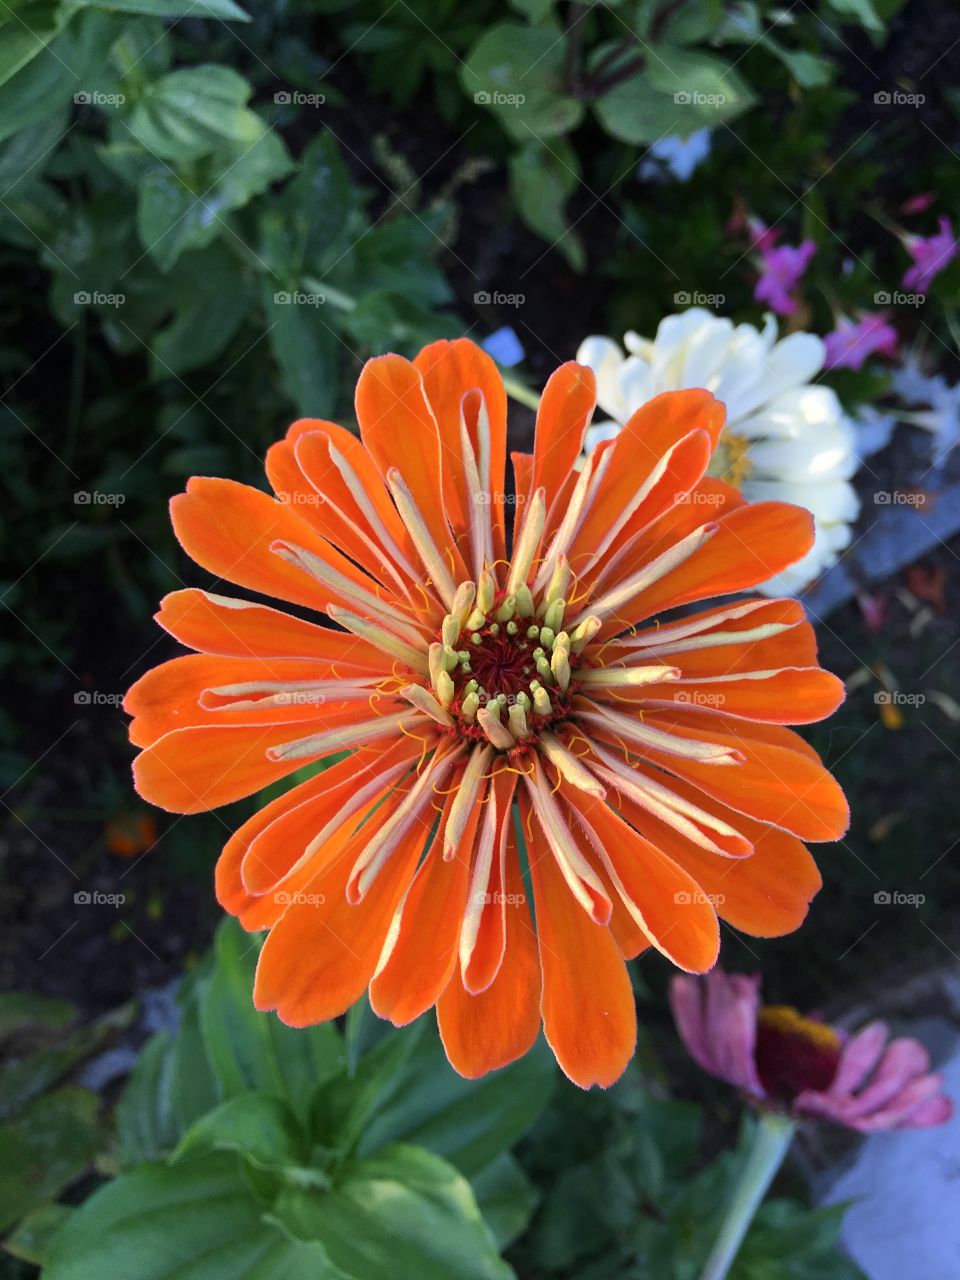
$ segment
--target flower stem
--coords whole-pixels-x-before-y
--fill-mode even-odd
[[[540,395],[517,380],[507,375],[503,375],[503,384],[508,395],[517,402],[535,410],[539,407]]]
[[[791,1144],[796,1123],[783,1115],[762,1111],[740,1182],[729,1205],[719,1232],[699,1280],[722,1280],[726,1277],[754,1217]]]

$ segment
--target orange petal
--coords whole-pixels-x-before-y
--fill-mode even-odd
[[[391,815],[395,806],[389,801],[378,810],[375,819],[349,843],[340,857],[304,885],[300,899],[289,906],[269,933],[258,963],[254,991],[254,1006],[261,1011],[275,1009],[283,1022],[293,1026],[309,1026],[341,1015],[361,996],[375,969],[394,912],[411,879],[430,830],[418,822],[392,853],[361,903],[352,906],[346,899],[346,885],[356,857],[374,830]]]
[[[354,582],[369,587],[372,581],[321,537],[290,508],[257,489],[228,480],[194,477],[188,483],[186,492],[171,499],[171,516],[176,536],[189,556],[205,569],[237,585],[322,611],[332,601],[348,603],[313,578],[269,549],[276,541],[286,541],[306,550]]]
[[[350,634],[335,631],[294,617],[265,605],[214,595],[194,588],[169,593],[162,601],[156,620],[183,645],[204,653],[243,658],[316,658],[335,663],[344,675],[354,672],[381,673],[384,667],[384,657],[371,645]]]
[[[657,613],[689,602],[751,588],[781,572],[804,556],[814,544],[814,518],[804,509],[780,502],[763,502],[744,505],[722,515],[716,522],[717,532],[685,562],[632,599],[622,610],[623,625],[638,622]]]
[[[466,528],[469,498],[466,492],[466,478],[462,463],[460,428],[461,402],[471,390],[480,390],[488,417],[490,437],[490,486],[493,499],[490,513],[494,523],[495,553],[502,558],[505,553],[503,534],[507,423],[507,399],[501,376],[493,359],[477,345],[466,338],[453,341],[439,340],[422,349],[413,362],[423,378],[424,388],[438,426],[441,449],[446,462],[446,494],[450,519],[460,528]],[[479,457],[478,441],[473,429],[472,440],[475,455]]]
[[[638,921],[652,944],[677,966],[689,972],[704,973],[715,964],[719,951],[719,927],[714,909],[692,876],[643,837],[602,801],[578,795],[573,802],[568,791],[568,804],[573,821],[581,814],[599,839],[627,901],[634,904],[639,917]]]
[[[523,794],[521,800],[525,831],[535,833],[528,844],[528,856],[533,887],[543,985],[541,1006],[545,1035],[564,1073],[583,1089],[597,1083],[606,1088],[616,1081],[630,1062],[636,1043],[636,1017],[633,993],[625,962],[609,927],[595,924],[576,902],[539,829],[530,823],[529,802]]]
[[[356,390],[356,412],[364,444],[385,479],[392,467],[399,470],[439,551],[451,559],[451,572],[456,582],[466,580],[468,574],[447,522],[444,501],[452,469],[451,460],[441,453],[438,427],[426,395],[421,373],[411,362],[397,355],[385,355],[368,360],[360,375]]]
[[[724,859],[703,850],[626,798],[621,806],[625,817],[653,843],[687,870],[713,902],[719,916],[732,926],[756,937],[779,937],[796,930],[805,919],[811,900],[823,884],[813,857],[799,839],[783,831],[735,813],[697,792],[696,788],[677,779],[669,784],[679,793],[734,826],[752,843],[754,851],[747,859]]]
[[[757,673],[758,678],[722,678],[701,682],[685,678],[662,684],[653,684],[630,690],[616,700],[622,703],[624,699],[634,704],[666,702],[675,705],[716,708],[731,716],[782,724],[810,724],[826,718],[844,701],[846,687],[838,678],[817,667],[802,669],[790,668],[779,671]]]
[[[726,766],[705,764],[652,751],[643,753],[667,771],[694,782],[702,791],[734,809],[788,831],[802,839],[814,842],[836,840],[844,836],[849,824],[849,809],[841,788],[806,743],[803,750],[785,744],[803,741],[796,735],[780,729],[782,745],[776,744],[768,730],[780,727],[726,719],[709,712],[665,712],[658,709],[645,712],[643,723],[684,737],[731,746],[744,753],[744,763]]]
[[[532,491],[545,488],[546,509],[548,513],[563,483],[567,480],[582,449],[583,436],[596,404],[596,379],[591,369],[568,361],[552,374],[543,391],[537,414],[535,434]]]
[[[465,991],[458,966],[437,1003],[437,1016],[441,1038],[449,1060],[454,1069],[467,1078],[476,1078],[522,1057],[534,1043],[540,1028],[541,973],[536,940],[527,903],[511,820],[509,828],[506,868],[507,901],[505,917],[506,943],[502,961],[491,984],[478,995]]]

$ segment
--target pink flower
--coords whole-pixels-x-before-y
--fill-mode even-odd
[[[908,269],[903,278],[904,287],[924,294],[934,279],[960,252],[960,241],[954,238],[949,217],[941,216],[939,220],[939,231],[930,237],[904,236],[904,243],[915,264]]]
[[[937,197],[937,193],[933,192],[927,192],[915,195],[904,202],[901,208],[901,212],[906,215],[914,215],[923,212],[933,204]]]
[[[824,338],[826,352],[825,369],[848,368],[859,371],[870,354],[878,353],[891,357],[896,355],[898,340],[896,331],[883,312],[872,314],[861,311],[859,320],[853,321],[845,317],[840,318],[835,329]]]
[[[684,975],[674,978],[669,992],[677,1030],[692,1057],[705,1071],[741,1089],[760,1109],[787,1112],[792,1118],[815,1117],[863,1132],[928,1127],[945,1123],[953,1114],[953,1102],[940,1092],[942,1077],[929,1071],[929,1057],[923,1046],[913,1038],[888,1039],[885,1024],[874,1021],[850,1039],[837,1029],[786,1006],[761,1006],[759,976],[733,975],[716,968],[701,979]]]
[[[758,242],[761,254],[760,269],[761,273],[754,290],[754,298],[758,301],[766,301],[778,315],[792,315],[797,305],[791,294],[793,289],[804,274],[816,250],[814,242],[807,239],[798,246],[784,245],[774,247],[770,240],[771,232],[765,231]]]

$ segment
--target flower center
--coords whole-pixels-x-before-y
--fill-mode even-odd
[[[776,1101],[789,1102],[805,1089],[822,1090],[828,1088],[836,1075],[842,1046],[838,1033],[831,1027],[814,1019],[804,1017],[794,1008],[787,1006],[766,1006],[761,1010],[757,1020],[756,1061],[759,1078],[768,1096]]]
[[[749,456],[751,440],[747,437],[725,429],[722,433],[717,447],[708,467],[708,475],[724,480],[740,491],[753,470],[753,463]]]
[[[597,629],[583,624],[571,635],[562,628],[565,602],[558,590],[548,591],[537,605],[528,586],[522,585],[513,593],[498,588],[492,574],[485,570],[478,583],[463,583],[451,611],[444,620],[439,641],[430,646],[429,667],[433,693],[459,735],[478,741],[486,740],[501,751],[523,750],[536,742],[542,730],[570,715],[571,683],[579,652]]]

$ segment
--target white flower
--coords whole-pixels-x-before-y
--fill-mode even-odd
[[[897,419],[926,429],[933,437],[933,459],[936,466],[941,465],[950,451],[960,443],[960,383],[950,386],[941,375],[930,376],[924,373],[916,357],[911,355],[904,360],[892,379],[892,389],[906,405],[928,405],[928,409],[909,412],[898,412]]]
[[[859,512],[859,502],[849,479],[858,467],[854,430],[832,389],[810,383],[824,364],[824,345],[817,336],[799,331],[777,341],[777,322],[768,314],[762,331],[747,323],[738,325],[698,307],[663,319],[653,341],[628,332],[624,340],[628,355],[610,338],[594,336],[582,342],[576,360],[593,368],[597,376],[599,406],[614,421],[598,424],[587,431],[586,450],[614,435],[640,405],[664,391],[704,387],[727,405],[726,426],[710,471],[736,485],[750,501],[781,500],[807,507],[816,519],[816,542],[805,558],[760,588],[769,595],[797,594],[831,565],[851,540],[851,524]]]

